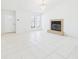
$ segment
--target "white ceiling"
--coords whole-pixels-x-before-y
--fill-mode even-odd
[[[40,8],[41,0],[2,0],[2,9],[6,9],[17,10],[23,10],[36,11],[40,11]],[[47,5],[47,7],[48,9],[53,8],[57,5],[62,3],[66,0],[48,0]]]

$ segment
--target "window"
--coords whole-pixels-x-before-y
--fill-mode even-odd
[[[34,17],[33,15],[31,26],[32,29],[40,29],[41,27],[41,15],[35,15]]]

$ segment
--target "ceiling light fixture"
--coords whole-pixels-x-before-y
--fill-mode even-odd
[[[45,9],[47,5],[47,0],[42,0],[42,3],[40,5],[41,11],[42,13]]]

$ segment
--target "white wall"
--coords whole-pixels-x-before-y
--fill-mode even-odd
[[[78,19],[76,18],[78,18],[77,11],[78,10],[77,7],[77,0],[48,0],[47,6],[43,14],[42,19],[43,30],[46,31],[49,29],[49,23],[50,19],[62,19],[60,18],[64,19],[64,30],[65,34],[69,35],[70,36],[77,37],[77,31],[78,33],[77,24]],[[38,4],[42,3],[40,1],[42,0],[2,0],[2,5],[3,9],[11,9],[16,10],[16,15],[17,19],[21,19],[19,20],[21,21],[17,22],[16,21],[17,27],[16,31],[19,32],[23,32],[31,30],[30,29],[30,25],[31,17],[30,19],[32,12],[40,12],[40,8],[39,7],[40,5]]]
[[[20,10],[19,9],[16,13],[16,20],[17,18],[16,23],[16,33],[21,33],[30,31],[31,23],[31,14],[28,12]],[[18,20],[19,18],[19,22]]]
[[[20,19],[20,21],[16,21],[16,32],[18,33],[29,32],[31,29],[31,22],[33,14],[36,13],[40,12],[39,4],[39,0],[17,0],[18,3],[16,7],[16,19]]]
[[[78,18],[77,11],[77,0],[49,0],[47,6],[47,7],[44,12],[42,18],[42,20],[43,30],[46,31],[49,29],[49,23],[50,19],[62,19],[60,18],[64,19],[64,31],[66,35],[70,36],[77,37],[77,31],[78,33],[77,27],[77,23],[78,19],[76,18]],[[27,12],[25,12],[20,13],[19,11],[18,16],[19,14],[18,18],[20,16],[25,17],[23,18],[30,19],[26,21],[28,22],[32,20],[30,18],[26,18],[27,17],[31,17],[30,13],[31,15],[31,12],[36,12],[34,11],[39,12],[40,12],[40,9],[38,7],[40,6],[37,4],[36,3],[34,0],[28,0],[30,1],[27,0],[27,2],[28,2],[26,6],[25,5],[25,1],[18,2],[20,3],[17,5],[22,5],[16,9],[20,10],[24,10]],[[26,25],[28,31],[30,30],[28,29],[29,27],[28,26],[30,25],[28,23],[27,26]],[[21,4],[21,2],[24,2],[24,4]]]
[[[46,11],[44,13],[42,21],[43,19],[43,28],[47,31],[48,28],[49,30],[49,21],[52,19],[64,19],[64,31],[66,35],[70,36],[77,37],[78,30],[77,26],[78,28],[78,17],[77,12],[78,14],[77,9],[77,0],[63,0],[65,1],[60,0],[59,2],[55,2],[54,4],[50,4],[53,2],[51,1],[47,7]],[[55,6],[55,4],[56,4],[56,5]]]
[[[16,10],[16,5],[17,1],[16,3],[17,0],[1,0],[1,8],[7,10]]]

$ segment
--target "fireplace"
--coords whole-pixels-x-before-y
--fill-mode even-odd
[[[57,34],[62,35],[64,35],[63,26],[63,19],[52,19],[50,23],[50,30],[49,28],[48,32]]]
[[[61,21],[51,21],[51,30],[60,31],[61,31]]]

